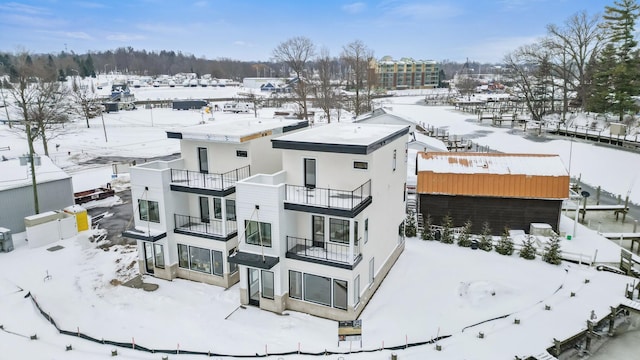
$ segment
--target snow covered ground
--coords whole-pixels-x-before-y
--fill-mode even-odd
[[[110,356],[113,346],[99,344],[60,334],[37,311],[26,295],[29,291],[60,328],[114,341],[129,342],[152,348],[176,349],[246,355],[302,350],[310,352],[360,350],[360,343],[337,343],[337,323],[290,311],[279,315],[249,307],[239,308],[238,286],[225,290],[213,286],[182,280],[169,282],[147,277],[144,281],[160,285],[158,291],[150,292],[116,285],[137,273],[135,248],[122,246],[99,249],[88,232],[55,244],[63,246],[61,250],[29,249],[21,235],[15,238],[16,249],[10,253],[0,253],[0,323],[6,331],[0,331],[0,351],[10,358],[49,359],[96,359]],[[504,359],[543,353],[552,343],[553,338],[564,339],[584,329],[592,310],[600,317],[607,316],[610,307],[624,302],[623,289],[632,279],[569,263],[554,267],[538,259],[531,261],[450,245],[408,238],[406,249],[361,316],[363,323],[362,349],[370,350],[425,341],[441,336],[453,335],[438,342],[443,350],[437,352],[432,344],[392,351],[388,350],[342,356],[349,359],[388,359],[393,351],[401,359]],[[76,192],[111,182],[111,166],[77,165],[99,155],[147,158],[179,152],[179,141],[166,138],[165,129],[197,124],[203,121],[238,121],[254,115],[206,114],[199,111],[175,111],[167,109],[140,109],[104,115],[108,140],[105,141],[100,118],[92,120],[89,130],[82,120],[71,124],[54,142],[61,146],[51,154],[55,162],[72,173]],[[639,154],[569,140],[543,140],[506,128],[497,128],[477,123],[473,115],[456,112],[450,107],[427,107],[417,104],[422,97],[400,97],[385,100],[385,105],[395,113],[417,121],[448,129],[450,133],[472,138],[476,143],[506,152],[559,153],[567,165],[571,157],[571,174],[581,174],[582,180],[616,194],[629,194],[634,202],[640,203],[640,192],[635,184],[640,168],[627,165],[640,163]],[[562,240],[564,251],[596,257],[598,261],[619,261],[619,247],[579,224],[577,235],[571,240]],[[0,125],[0,145],[12,148],[1,155],[13,157],[26,152],[26,141],[4,125]],[[118,348],[119,357],[126,359],[159,359],[160,355]],[[574,223],[563,216],[561,230],[570,233]],[[273,109],[260,109],[260,117],[273,117]],[[203,356],[182,355],[169,358],[196,359]],[[471,326],[504,315],[508,317]],[[36,333],[39,340],[28,339]],[[73,351],[64,350],[71,343]]]

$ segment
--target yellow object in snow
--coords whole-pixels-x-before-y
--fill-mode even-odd
[[[79,232],[84,231],[89,229],[89,223],[87,210],[81,206],[77,205],[73,205],[64,209],[65,212],[74,215],[76,219],[77,231]]]

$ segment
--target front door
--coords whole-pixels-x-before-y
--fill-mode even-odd
[[[324,248],[324,226],[325,220],[323,216],[316,216],[312,216],[313,246],[318,247]]]
[[[249,305],[259,306],[259,296],[260,298],[259,289],[260,289],[259,282],[259,269],[248,268],[248,279],[249,285],[248,283],[249,299]]]
[[[145,265],[145,269],[147,273],[152,274],[154,273],[153,244],[149,242],[144,242],[144,251]]]

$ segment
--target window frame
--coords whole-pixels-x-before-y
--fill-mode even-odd
[[[199,272],[207,274],[212,274],[212,268],[211,253],[209,249],[193,246],[189,246],[189,258],[190,270]],[[202,254],[207,253],[208,261],[208,270],[206,264],[207,264],[206,260],[202,259],[197,260],[205,260],[198,267],[194,266],[194,252]]]
[[[163,245],[161,244],[154,243],[153,249],[154,255],[154,267],[163,269],[165,268],[164,253]],[[158,247],[161,250],[157,251]]]
[[[223,276],[224,274],[224,264],[223,255],[221,251],[215,250],[211,250],[212,268],[212,274],[218,276]],[[216,256],[218,256],[219,261],[218,265],[216,265],[217,261],[216,260]]]
[[[250,220],[245,220],[245,242],[250,245],[262,246],[267,247],[272,247],[271,227],[270,223],[261,222]],[[262,245],[260,242],[259,237],[257,241],[251,240],[252,238],[262,236]],[[252,229],[254,223],[255,225],[256,223],[255,230]],[[258,226],[262,227],[258,232]]]
[[[159,205],[158,201],[155,201],[143,199],[138,199],[138,209],[139,217],[141,221],[146,221],[156,223],[160,223],[160,214]],[[152,219],[151,215],[155,215]],[[143,216],[144,213],[147,216]]]
[[[357,170],[368,170],[368,162],[366,161],[353,161],[353,168]]]
[[[346,219],[334,218],[329,218],[329,241],[335,243],[348,245],[350,243],[349,241],[350,225],[350,221]],[[341,238],[335,237],[334,238],[334,234],[338,233],[338,229],[334,230],[334,226],[342,228],[340,232]],[[337,223],[341,221],[341,224]],[[343,238],[346,236],[346,239]]]
[[[289,270],[289,298],[300,300],[304,299],[303,298],[303,273],[299,271],[291,270]],[[296,285],[298,287],[298,291],[299,295],[292,295],[292,285]],[[295,284],[292,281],[292,279],[297,280]]]
[[[179,268],[190,269],[190,261],[189,254],[188,245],[182,244],[177,244],[178,256],[178,264]],[[186,266],[183,266],[183,265],[186,260]],[[183,256],[186,255],[186,257]]]
[[[274,300],[275,296],[275,285],[274,272],[266,270],[261,270],[260,278],[261,276],[260,287],[261,289],[260,294],[262,298]],[[269,285],[265,279],[265,274],[267,279],[270,279],[271,288],[265,288],[265,284]]]
[[[336,279],[332,279],[332,307],[343,310],[348,310],[348,281],[344,280]],[[344,287],[343,285],[344,292],[340,292],[336,291],[336,285],[340,290],[340,287],[343,283]],[[338,300],[341,302],[340,306],[338,306]],[[344,302],[344,307],[342,307],[342,302]],[[340,296],[340,298],[336,297]]]
[[[332,308],[332,279],[327,277],[312,274],[304,273],[303,276],[303,299],[306,301],[327,306]],[[327,282],[321,285],[325,285],[328,287],[325,289],[320,287],[315,284],[309,285],[309,278],[318,278]],[[323,303],[324,299],[313,299],[309,298],[309,296],[318,294],[328,294],[328,303],[324,302]],[[324,291],[307,291],[309,286],[315,290],[319,289]]]
[[[214,197],[213,199],[214,209],[213,213],[214,212],[213,217],[216,219],[221,220],[222,218],[222,199],[218,197]]]

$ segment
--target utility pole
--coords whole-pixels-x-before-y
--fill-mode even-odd
[[[37,135],[37,129],[33,128],[32,130],[30,121],[26,120],[25,123],[26,133],[28,142],[29,152],[29,163],[31,174],[32,185],[34,202],[34,208],[35,214],[39,214],[39,201],[38,196],[36,175],[35,168],[34,156],[33,137],[33,131],[35,131]]]

